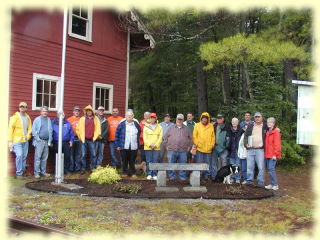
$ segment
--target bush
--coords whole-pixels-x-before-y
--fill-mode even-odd
[[[118,182],[121,178],[120,176],[115,169],[109,166],[104,167],[106,168],[100,167],[99,167],[93,171],[90,175],[88,179],[89,182],[101,184],[113,184]]]
[[[142,185],[140,184],[125,184],[119,183],[115,185],[114,188],[115,191],[127,193],[132,194],[136,194],[142,189]]]
[[[305,157],[307,157],[305,153],[305,150],[299,145],[292,141],[282,141],[282,156],[280,162],[279,160],[279,164],[286,167],[286,168],[290,168],[295,167],[299,165],[305,164]]]

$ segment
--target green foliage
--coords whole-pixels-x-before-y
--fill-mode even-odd
[[[119,183],[115,185],[113,189],[118,192],[122,192],[132,194],[136,194],[142,189],[142,185],[140,184],[129,184]]]
[[[286,168],[293,168],[299,165],[304,164],[305,164],[305,159],[303,156],[303,152],[304,152],[303,148],[292,141],[282,141],[282,155],[281,159],[278,163],[280,164],[278,165],[286,166]]]
[[[88,179],[89,182],[101,184],[113,184],[118,182],[121,178],[120,176],[115,169],[110,166],[105,166],[107,167],[99,167],[93,171],[90,175]]]
[[[223,39],[219,42],[208,42],[201,45],[199,50],[200,50],[200,58],[208,63],[205,69],[211,69],[215,66],[226,65],[233,65],[242,63],[257,62],[264,64],[279,62],[285,59],[293,59],[306,60],[307,55],[302,47],[298,47],[292,42],[281,42],[277,40],[266,40],[252,33],[249,37],[246,37],[240,33],[239,34]]]

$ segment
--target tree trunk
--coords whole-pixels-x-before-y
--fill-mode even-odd
[[[230,102],[231,97],[230,92],[230,75],[229,73],[230,67],[226,65],[223,65],[222,68],[221,81],[223,97],[223,103],[225,104],[229,104]]]
[[[286,91],[284,92],[283,96],[283,100],[287,100],[291,102],[293,102],[295,101],[293,91],[292,85],[292,81],[295,77],[293,71],[294,63],[292,59],[285,59],[283,62],[283,79],[282,84]]]
[[[208,110],[208,101],[207,86],[207,82],[205,76],[205,74],[203,68],[203,62],[202,62],[198,64],[196,68],[197,80],[197,86],[198,104],[198,112],[199,116],[200,116],[202,112],[207,112]]]
[[[253,95],[252,93],[250,81],[248,69],[247,63],[243,63],[241,64],[242,74],[242,98],[247,99],[247,98],[252,99],[253,99]]]

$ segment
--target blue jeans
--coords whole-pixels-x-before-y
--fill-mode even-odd
[[[242,179],[246,180],[247,178],[247,159],[240,159],[241,163],[241,169]]]
[[[141,162],[146,162],[146,156],[144,148],[144,145],[139,145],[139,147],[138,147],[140,150]]]
[[[203,175],[205,179],[208,179],[209,176],[211,176],[212,172],[210,169],[211,169],[211,164],[212,166],[211,161],[212,163],[211,158],[211,153],[204,153],[197,151],[196,154],[196,163],[207,163],[209,167],[209,171],[204,171]]]
[[[120,161],[118,160],[116,155],[117,155],[115,143],[114,141],[107,142],[109,143],[110,154],[111,156],[111,166],[117,166],[117,165],[121,167],[122,163],[121,164],[121,159]],[[121,155],[120,156],[121,158]]]
[[[39,140],[41,141],[37,141],[35,148],[34,169],[34,173],[35,175],[42,174],[46,173],[46,167],[49,149],[48,148],[48,141],[46,140]]]
[[[149,167],[149,163],[156,163],[158,159],[159,154],[159,150],[145,150],[146,161],[146,165],[147,175],[150,176],[148,175],[152,176],[152,177],[157,175],[157,172],[154,170],[150,170]]]
[[[80,171],[80,167],[82,155],[82,145],[80,140],[76,137],[75,138],[71,149],[70,160],[70,164],[69,171],[71,172],[76,171]]]
[[[168,151],[168,162],[171,163],[186,163],[187,161],[187,152],[180,152]],[[186,179],[186,176],[187,172],[185,171],[179,171],[179,179],[184,180]],[[168,175],[170,179],[175,179],[176,177],[176,171],[169,171]]]
[[[13,150],[16,156],[15,162],[16,164],[16,175],[21,175],[25,172],[26,166],[26,158],[28,153],[28,149],[29,143],[28,141],[24,142],[21,142],[13,143]]]
[[[81,165],[82,163],[81,169],[82,171],[86,170],[86,161],[87,149],[89,149],[90,153],[90,169],[92,170],[96,168],[96,155],[95,142],[91,141],[93,140],[88,140],[86,138],[84,143],[82,143],[82,158]]]
[[[229,158],[230,164],[232,164],[238,166],[240,168],[240,163],[241,165],[239,157],[237,156],[234,158]],[[238,172],[239,173],[235,174],[232,175],[232,179],[239,180],[240,180],[240,169],[239,169],[238,168]]]
[[[275,170],[276,164],[278,160],[279,159],[272,160],[274,159],[268,158],[270,159],[266,159],[266,161],[268,172],[269,178],[270,176],[271,184],[272,186],[276,186],[278,185],[277,178]]]
[[[211,170],[209,170],[211,174],[210,174],[213,181],[215,180],[217,174],[218,168],[218,160],[220,157],[221,163],[221,167],[226,166],[228,164],[228,160],[227,158],[228,154],[228,150],[225,149],[224,151],[220,152],[213,150],[212,155],[211,164],[209,168]]]
[[[257,164],[259,172],[257,178],[259,187],[260,186],[264,186],[264,179],[265,165],[264,150],[262,149],[248,149],[247,152],[247,180],[246,180],[248,184],[252,184],[253,182],[254,175],[255,163]]]
[[[98,166],[102,166],[102,162],[104,157],[104,149],[105,143],[100,140],[98,140],[95,142],[96,152],[96,159],[97,157],[96,164]]]

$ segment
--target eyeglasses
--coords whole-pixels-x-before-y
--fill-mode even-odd
[[[176,120],[181,120],[182,121],[184,119],[178,119]]]
[[[19,108],[28,108],[25,106],[19,106]]]

